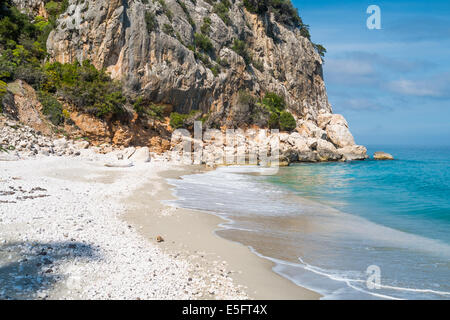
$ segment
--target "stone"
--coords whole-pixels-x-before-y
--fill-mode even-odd
[[[321,161],[337,161],[341,159],[343,155],[339,153],[333,144],[327,141],[322,139],[318,139],[316,147],[317,153]]]
[[[105,164],[106,167],[115,168],[125,168],[132,167],[134,163],[128,160],[117,160],[115,161],[110,161],[106,163]]]
[[[134,153],[129,159],[136,163],[146,163],[151,161],[150,156],[150,152],[148,147],[144,147],[137,149]]]
[[[68,143],[66,139],[64,138],[60,138],[62,139],[55,140],[53,143],[54,147],[58,149],[63,149],[68,147]]]
[[[342,148],[338,149],[338,151],[342,156],[342,160],[345,161],[364,160],[368,158],[367,151],[367,150],[364,146],[354,145],[353,146],[349,146]]]
[[[373,158],[376,160],[394,160],[394,158],[391,154],[379,151],[374,153]]]
[[[333,125],[329,124],[326,128],[327,135],[330,140],[336,147],[341,148],[349,146],[355,145],[354,137],[346,126],[339,124],[335,124]]]
[[[77,150],[87,149],[89,146],[89,142],[84,140],[81,140],[74,143],[74,148]]]

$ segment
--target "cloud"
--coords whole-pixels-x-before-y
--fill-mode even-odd
[[[403,74],[408,73],[419,72],[433,69],[436,65],[432,62],[421,60],[410,60],[393,58],[383,55],[361,51],[345,52],[334,58],[327,58],[324,67],[324,74],[327,82],[339,84],[354,85],[374,85],[379,86],[386,81],[387,76],[392,76],[397,77],[399,73]]]
[[[387,87],[391,92],[403,95],[420,97],[437,98],[450,98],[450,73],[444,73],[442,74],[438,74],[424,79],[416,80],[411,80],[403,79],[392,81],[387,84]]]

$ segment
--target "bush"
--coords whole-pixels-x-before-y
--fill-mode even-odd
[[[170,126],[175,130],[184,127],[184,123],[187,118],[187,115],[180,114],[176,112],[172,112],[170,116]]]
[[[213,10],[222,20],[226,25],[230,25],[231,24],[231,20],[228,15],[228,12],[231,6],[231,3],[227,0],[221,0],[221,1],[217,3],[213,6]]]
[[[280,129],[284,131],[291,131],[295,129],[297,125],[296,122],[296,121],[292,114],[286,111],[282,111],[280,115],[279,120]]]
[[[262,101],[262,104],[266,106],[271,112],[280,113],[285,110],[286,106],[284,98],[280,96],[273,92],[267,92],[265,96]]]
[[[251,54],[249,53],[245,42],[241,40],[237,39],[235,39],[234,42],[232,49],[233,50],[238,54],[243,57],[246,64],[250,64],[252,61]]]
[[[52,124],[57,125],[62,124],[64,121],[63,109],[62,106],[57,99],[47,92],[39,91],[38,94],[38,98],[43,107],[42,110],[43,114],[50,120]]]
[[[81,64],[76,61],[72,64],[50,63],[45,64],[46,81],[43,85],[43,89],[49,92],[57,93],[58,95],[78,108],[102,118],[108,115],[118,115],[123,113],[123,107],[126,102],[126,98],[124,97],[120,83],[112,80],[105,70],[98,70],[87,60]]]
[[[204,35],[199,33],[195,33],[194,36],[194,42],[195,46],[201,49],[202,51],[207,52],[211,52],[214,48],[214,47],[211,41],[208,37]]]
[[[156,30],[157,26],[157,22],[156,18],[154,14],[148,11],[146,11],[145,14],[145,19],[147,30],[149,33]]]
[[[258,14],[264,14],[269,11],[273,12],[277,21],[293,26],[298,27],[302,26],[302,21],[298,14],[297,10],[292,4],[290,0],[244,0],[244,5],[246,9],[250,12]]]

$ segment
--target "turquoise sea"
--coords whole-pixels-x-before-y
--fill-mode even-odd
[[[221,236],[248,246],[257,254],[275,262],[274,271],[301,285],[321,293],[325,299],[450,299],[450,147],[399,147],[369,147],[369,154],[381,150],[392,153],[397,159],[393,161],[369,161],[343,163],[299,164],[280,169],[276,175],[264,175],[264,169],[255,167],[228,167],[198,175],[185,176],[180,180],[170,180],[178,197],[174,204],[178,206],[206,211],[224,217],[227,221],[217,233]],[[367,278],[379,271],[379,287],[374,288],[367,285]]]

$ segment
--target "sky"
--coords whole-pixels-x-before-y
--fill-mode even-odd
[[[329,99],[335,113],[343,114],[348,121],[357,143],[365,145],[407,145],[430,146],[450,145],[450,0],[406,1],[402,0],[380,1],[375,0],[369,1],[351,0],[347,1],[315,0],[292,0],[304,23],[310,26],[312,41],[323,45],[327,50],[324,67],[324,76]],[[369,5],[377,5],[381,11],[381,29],[369,30],[366,23],[370,15],[366,12]]]

